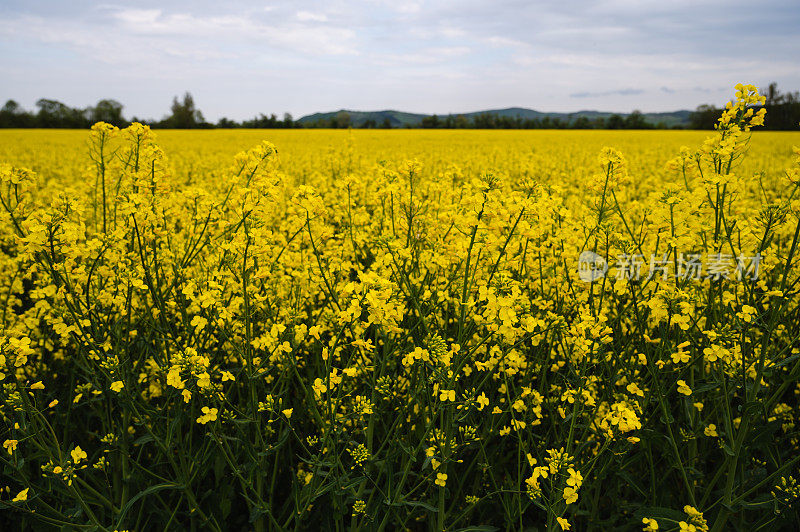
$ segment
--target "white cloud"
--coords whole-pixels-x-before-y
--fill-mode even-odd
[[[483,39],[483,41],[491,46],[499,48],[509,48],[520,49],[530,48],[530,44],[521,40],[499,36],[491,36]]]
[[[308,21],[319,22],[324,22],[328,20],[326,15],[323,13],[316,13],[308,11],[302,10],[303,11],[298,11],[296,15],[297,19],[304,22]]]
[[[429,47],[418,50],[420,51],[398,54],[376,54],[370,58],[375,64],[379,64],[389,67],[403,67],[414,66],[435,65],[454,60],[467,55],[471,52],[471,48],[464,46],[455,46],[451,47]]]
[[[746,0],[654,2],[581,0],[533,4],[519,0],[440,0],[397,2],[393,0],[270,2],[268,6],[198,0],[178,0],[169,3],[141,0],[134,5],[76,4],[65,10],[53,1],[4,0],[0,5],[0,69],[5,75],[0,97],[17,98],[29,92],[57,97],[53,90],[80,94],[93,82],[110,97],[141,96],[142,108],[129,111],[154,117],[175,92],[188,89],[205,94],[198,101],[210,119],[217,112],[240,118],[264,111],[300,113],[366,105],[441,112],[517,105],[569,111],[580,101],[609,110],[667,110],[719,101],[718,88],[741,81],[765,84],[775,79],[784,90],[800,88],[800,73],[791,59],[800,55],[800,40],[793,38],[800,21],[796,0],[767,0],[756,12]],[[583,100],[570,99],[569,94],[592,93]],[[708,94],[692,88],[714,87]]]
[[[118,8],[110,11],[108,24],[96,27],[78,23],[57,23],[42,16],[25,16],[0,22],[0,33],[47,43],[65,44],[78,54],[103,61],[113,62],[130,57],[138,57],[142,63],[164,54],[179,57],[203,59],[262,56],[264,50],[288,52],[315,57],[330,55],[353,55],[358,53],[355,43],[355,32],[349,29],[289,20],[276,20],[270,17],[264,21],[241,15],[201,16],[188,13],[166,13],[160,9],[136,9]]]

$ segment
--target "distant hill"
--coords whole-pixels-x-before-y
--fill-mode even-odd
[[[688,126],[689,120],[692,111],[686,110],[678,110],[680,111],[653,113],[642,113],[645,121],[654,125],[663,122],[666,127],[681,126]],[[557,115],[563,118],[572,118],[585,117],[589,119],[601,118],[606,119],[614,114],[618,114],[624,118],[630,115],[626,113],[619,113],[603,112],[588,110],[583,110],[575,113],[566,114],[552,113],[549,116]]]
[[[423,114],[408,113],[394,110],[372,111],[361,111],[343,110],[324,113],[316,113],[305,116],[297,121],[302,124],[317,122],[321,120],[334,120],[342,113],[347,113],[350,117],[350,123],[355,127],[362,127],[368,120],[372,120],[377,125],[384,124],[387,119],[390,125],[395,128],[399,127],[416,126],[420,124],[423,118],[428,116]]]
[[[298,122],[305,125],[321,121],[334,121],[345,114],[349,115],[350,124],[354,127],[362,127],[369,121],[379,127],[387,122],[392,127],[398,128],[419,126],[424,118],[432,115],[405,112],[393,110],[373,111],[359,111],[342,109],[338,111],[311,114],[301,117]],[[499,117],[518,118],[529,120],[558,119],[565,122],[571,122],[579,118],[584,117],[590,120],[597,119],[606,119],[616,113],[623,118],[627,117],[629,113],[617,113],[588,110],[583,110],[572,113],[542,112],[531,109],[518,107],[508,108],[453,114],[453,116],[463,116],[469,119],[482,115],[494,115]],[[685,110],[671,112],[651,113],[643,113],[644,120],[653,125],[662,123],[667,127],[688,125],[691,111]],[[439,114],[440,119],[449,114]]]

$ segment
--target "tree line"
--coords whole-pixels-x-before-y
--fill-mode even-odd
[[[573,119],[563,119],[558,117],[526,118],[488,113],[481,113],[470,117],[449,115],[440,117],[435,114],[422,119],[421,127],[433,129],[458,129],[462,128],[475,129],[667,129],[667,125],[663,122],[654,124],[647,121],[642,113],[637,110],[625,116],[618,114],[613,114],[606,118],[601,117],[591,118],[584,116],[579,116]]]
[[[762,94],[766,97],[765,107],[767,111],[763,130],[797,130],[800,125],[800,92],[793,92],[781,93],[777,87],[777,83],[772,82]],[[701,105],[690,116],[689,129],[712,129],[722,114],[723,109],[708,105]]]
[[[197,107],[191,94],[187,92],[182,98],[174,97],[169,115],[158,121],[136,118],[126,119],[123,114],[124,105],[114,99],[102,99],[95,105],[83,109],[71,107],[57,100],[41,99],[36,101],[36,112],[25,111],[15,100],[8,100],[0,110],[0,128],[87,128],[100,120],[123,128],[133,122],[141,122],[156,128],[190,129],[231,128],[379,128],[408,127],[428,129],[667,129],[666,123],[649,123],[641,112],[635,111],[627,115],[613,114],[607,117],[590,118],[585,116],[567,119],[546,116],[541,118],[524,118],[485,113],[469,116],[459,115],[425,116],[418,125],[394,125],[388,117],[381,121],[370,119],[356,125],[347,112],[340,112],[332,117],[299,123],[287,112],[281,120],[274,114],[260,114],[252,119],[239,122],[223,117],[215,123],[207,122]],[[795,130],[800,122],[800,92],[781,93],[774,82],[765,90],[767,112],[764,130]],[[723,110],[712,105],[702,105],[689,115],[689,124],[672,126],[672,128],[713,129]]]
[[[615,114],[605,118],[590,118],[583,116],[568,120],[556,117],[526,118],[515,116],[500,115],[493,113],[482,113],[470,116],[449,114],[440,116],[436,114],[423,117],[418,125],[394,126],[388,117],[380,121],[371,118],[356,124],[348,112],[341,111],[332,117],[303,122],[303,127],[312,128],[328,128],[339,129],[343,128],[384,129],[399,127],[429,129],[666,129],[667,125],[663,123],[651,124],[639,110],[625,116]]]
[[[133,117],[129,120],[123,116],[123,104],[115,100],[109,99],[100,100],[96,105],[85,108],[74,108],[56,100],[41,99],[36,102],[36,112],[25,111],[15,100],[8,100],[0,110],[0,128],[71,128],[76,129],[87,128],[96,122],[103,121],[123,128],[134,122],[143,123],[155,128],[174,129],[247,128],[282,128],[299,126],[287,112],[281,121],[275,114],[268,116],[262,114],[252,119],[236,122],[223,117],[215,124],[206,121],[202,113],[197,107],[191,94],[187,92],[181,99],[175,97],[170,108],[170,114],[160,120],[150,120]]]

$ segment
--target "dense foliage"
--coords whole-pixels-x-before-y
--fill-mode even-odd
[[[164,132],[164,144],[175,146],[169,159],[148,127],[95,124],[80,159],[53,131],[2,136],[0,178],[0,295],[4,302],[0,340],[1,528],[19,530],[568,530],[725,530],[790,529],[798,520],[798,393],[800,321],[798,260],[800,159],[800,135],[750,132],[765,116],[752,108],[764,102],[752,86],[740,87],[712,137],[686,132],[605,133],[595,132],[270,132],[280,147],[265,141],[223,163],[218,132]],[[578,257],[589,252],[612,263],[606,274],[588,283]],[[695,256],[704,267],[685,276]],[[695,149],[674,144],[684,140],[699,141]],[[627,151],[600,148],[608,140]]]

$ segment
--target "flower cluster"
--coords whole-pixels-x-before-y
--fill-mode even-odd
[[[752,132],[764,120],[763,99],[753,86],[741,85],[706,143],[702,132],[592,132],[426,132],[268,131],[155,132],[140,123],[121,129],[100,122],[87,132],[0,132],[0,393],[1,529],[287,529],[537,529],[754,530],[767,524],[763,509],[773,503],[775,528],[796,524],[798,428],[800,238],[798,197],[800,158],[798,135]],[[608,274],[584,282],[579,256],[602,268],[598,257],[621,257]],[[702,276],[697,257],[717,258]]]

